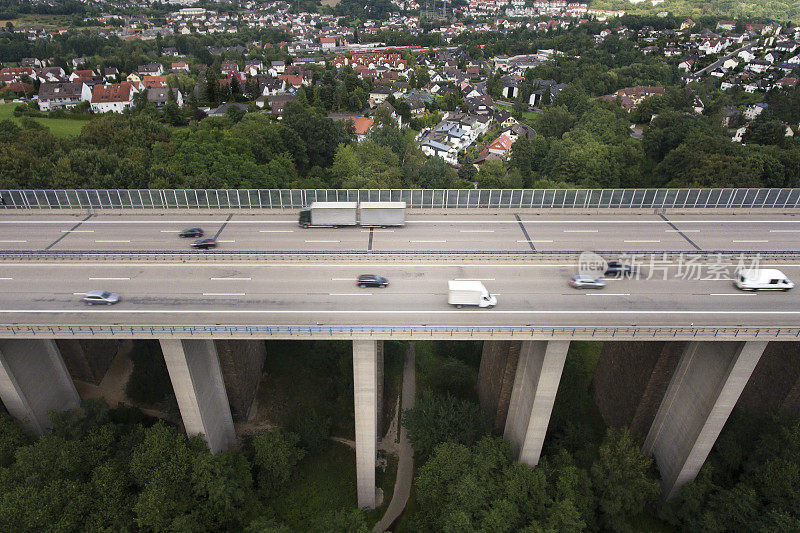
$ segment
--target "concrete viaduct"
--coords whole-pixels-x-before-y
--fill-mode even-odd
[[[230,382],[250,383],[260,370],[264,339],[340,339],[352,341],[358,503],[363,509],[375,506],[375,465],[383,371],[384,340],[444,339],[485,341],[477,386],[480,400],[520,461],[537,465],[571,340],[606,340],[601,369],[611,386],[594,394],[614,395],[614,382],[636,368],[635,410],[619,419],[645,435],[644,452],[655,456],[666,498],[674,497],[697,473],[761,360],[800,335],[800,289],[780,294],[744,295],[733,288],[729,277],[680,278],[684,252],[697,255],[706,268],[717,260],[735,266],[739,252],[764,251],[764,263],[780,267],[793,279],[800,280],[796,238],[800,225],[792,211],[731,215],[679,214],[648,213],[604,214],[494,214],[481,217],[410,213],[407,227],[384,233],[359,228],[297,231],[292,215],[249,214],[237,224],[235,216],[216,213],[170,215],[155,212],[122,217],[65,213],[2,213],[0,227],[3,299],[0,311],[0,398],[7,410],[37,435],[48,431],[48,412],[79,407],[73,375],[94,372],[86,345],[116,339],[147,338],[159,340],[187,433],[202,435],[213,453],[236,444],[233,421],[241,392]],[[566,288],[566,278],[575,272],[576,251],[589,248],[633,254],[659,252],[659,277],[618,281],[591,295]],[[499,298],[497,309],[457,310],[446,305],[446,279],[481,279]],[[218,240],[262,255],[225,255],[225,251],[203,255],[187,253],[171,232],[196,223],[215,228]],[[88,309],[79,302],[81,291],[103,287],[123,294],[121,303],[111,308]],[[389,289],[357,289],[351,283],[361,271],[374,271],[391,278]],[[800,380],[783,394],[791,402],[800,396]],[[440,250],[460,250],[457,255],[441,256]],[[523,255],[495,254],[500,249]]]

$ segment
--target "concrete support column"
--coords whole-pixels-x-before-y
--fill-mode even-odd
[[[160,343],[186,431],[190,435],[203,435],[212,453],[222,452],[237,442],[230,408],[214,341],[198,339],[187,340],[161,339]]]
[[[377,375],[377,388],[376,393],[377,397],[376,414],[376,425],[377,434],[379,437],[383,435],[383,419],[384,381],[384,341],[377,341],[376,353]]]
[[[505,427],[504,436],[509,441],[515,457],[520,461],[533,466],[538,463],[569,346],[569,341],[522,341]]]
[[[375,508],[376,496],[375,471],[377,447],[377,359],[378,349],[376,341],[364,340],[353,340],[354,405],[355,413],[355,429],[358,507],[362,509]]]
[[[48,415],[52,411],[63,411],[80,407],[80,398],[53,339],[5,339],[0,342],[0,398],[10,414],[21,422],[31,432],[40,435],[49,429]]]
[[[505,426],[522,341],[488,341],[483,342],[483,348],[478,376],[477,389],[480,404],[483,409],[490,417],[493,432],[501,433]]]
[[[665,499],[670,499],[677,495],[685,484],[694,479],[710,451],[766,347],[768,342],[753,341],[749,342],[691,342],[685,348],[645,440],[643,453],[654,456],[662,478],[662,494]]]

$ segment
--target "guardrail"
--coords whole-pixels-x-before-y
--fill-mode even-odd
[[[614,327],[570,326],[548,327],[517,326],[475,327],[453,326],[331,326],[315,325],[304,326],[272,325],[184,325],[180,326],[162,325],[142,325],[134,326],[112,325],[72,325],[0,324],[0,337],[89,338],[93,337],[140,338],[192,337],[205,338],[256,338],[297,339],[313,338],[328,339],[374,338],[381,340],[399,339],[448,338],[464,340],[501,339],[529,339],[566,338],[608,340],[656,340],[668,338],[712,341],[716,339],[769,340],[794,340],[800,337],[800,327],[712,327],[634,326]]]
[[[579,260],[584,251],[545,251],[531,250],[509,251],[276,251],[106,251],[73,250],[20,251],[0,251],[0,262],[71,261],[147,261],[200,262],[233,261],[307,261],[361,260],[398,261],[426,260],[455,261],[520,261]],[[800,251],[727,251],[723,250],[690,252],[677,250],[667,251],[598,250],[593,253],[608,259],[621,259],[631,263],[643,265],[665,261],[725,261],[736,260],[795,261],[800,260]]]
[[[410,209],[436,208],[441,209],[485,208],[532,209],[722,209],[745,208],[787,209],[800,207],[800,189],[792,188],[650,189],[346,189],[206,189],[200,190],[166,189],[68,190],[0,190],[0,209],[112,209],[301,209],[316,201],[405,201]]]

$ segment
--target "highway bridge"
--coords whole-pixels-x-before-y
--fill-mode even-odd
[[[72,381],[75,362],[64,357],[64,342],[91,339],[156,338],[161,343],[187,433],[204,435],[213,452],[236,444],[229,402],[232,378],[220,366],[220,352],[268,338],[335,338],[353,340],[359,506],[375,505],[374,469],[384,340],[430,338],[485,340],[478,395],[521,461],[537,464],[570,340],[580,339],[646,341],[653,351],[646,396],[664,398],[646,417],[645,451],[654,455],[663,477],[665,497],[672,497],[696,474],[760,359],[775,341],[796,341],[800,335],[800,289],[783,293],[744,293],[731,284],[737,269],[752,266],[781,268],[791,279],[800,280],[800,212],[795,189],[773,193],[717,191],[693,195],[707,199],[702,205],[676,208],[622,207],[538,209],[508,205],[469,210],[424,208],[410,210],[405,228],[299,228],[295,207],[279,209],[159,209],[34,205],[26,193],[0,191],[7,209],[0,213],[0,397],[8,410],[38,433],[46,431],[48,411],[76,407],[80,401]],[[578,270],[579,252],[597,250],[607,259],[623,259],[638,266],[638,276],[608,281],[604,291],[577,291],[566,284]],[[495,309],[457,309],[447,305],[447,280],[481,280],[499,300]],[[216,251],[193,252],[177,232],[197,225],[220,243]],[[80,297],[93,288],[120,292],[123,301],[112,307],[86,307]],[[357,288],[354,280],[361,273],[377,273],[391,280],[387,288]],[[91,198],[87,191],[64,191],[43,198]],[[746,208],[737,207],[730,198],[749,199]],[[244,371],[235,380],[258,378]],[[538,197],[528,190],[517,197]],[[709,209],[708,197],[719,200]]]

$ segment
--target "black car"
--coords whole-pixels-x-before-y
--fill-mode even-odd
[[[212,238],[207,238],[205,239],[201,239],[196,241],[191,244],[191,246],[200,249],[208,249],[215,248],[217,244],[216,240]]]
[[[384,277],[372,274],[363,274],[358,277],[357,282],[358,287],[376,287],[383,288],[388,286],[388,280]]]
[[[613,277],[617,277],[630,276],[635,274],[636,270],[633,266],[622,263],[618,261],[609,261],[606,268],[604,272],[604,276]]]
[[[202,229],[198,227],[192,227],[194,228],[183,229],[179,234],[180,237],[185,238],[196,238],[203,237],[204,233]]]

